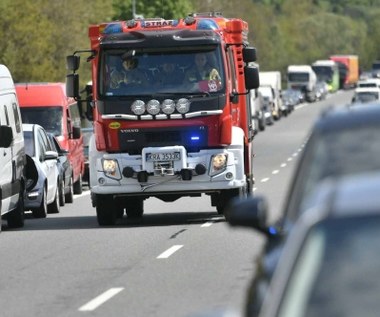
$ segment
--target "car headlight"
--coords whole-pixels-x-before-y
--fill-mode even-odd
[[[168,115],[172,114],[175,110],[175,102],[173,100],[169,99],[165,99],[162,103],[162,111],[163,113]]]
[[[148,113],[152,115],[157,115],[160,111],[160,102],[157,100],[153,99],[148,102],[146,108]]]
[[[211,166],[210,170],[211,174],[215,174],[221,172],[226,169],[228,156],[227,154],[216,154],[218,155],[213,155],[211,158]]]
[[[102,163],[103,167],[103,172],[104,172],[106,176],[117,179],[120,179],[121,177],[117,160],[111,159],[103,159]]]
[[[131,106],[131,108],[132,112],[136,115],[140,115],[144,114],[145,110],[146,110],[145,103],[141,100],[135,100]]]
[[[179,113],[184,114],[188,112],[190,108],[190,102],[189,100],[185,98],[182,98],[177,101],[176,108]]]

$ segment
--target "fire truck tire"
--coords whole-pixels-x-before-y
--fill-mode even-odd
[[[246,191],[246,188],[242,189],[237,188],[237,189],[222,190],[220,194],[218,194],[219,197],[217,198],[218,202],[216,206],[218,214],[224,214],[224,211],[230,200],[236,197],[242,196],[244,194],[241,192]]]
[[[83,185],[82,174],[80,174],[78,180],[73,184],[73,188],[74,194],[82,194],[83,189]]]
[[[128,218],[138,218],[142,217],[144,210],[144,203],[143,199],[139,198],[131,198],[127,200],[126,209],[126,213]]]
[[[106,226],[115,225],[117,218],[117,211],[114,207],[113,209],[114,203],[114,201],[112,196],[108,195],[97,195],[96,198],[96,211],[98,224],[101,226]]]

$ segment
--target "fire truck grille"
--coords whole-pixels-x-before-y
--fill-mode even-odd
[[[208,130],[206,126],[198,126],[196,127],[177,128],[155,129],[143,129],[133,130],[123,129],[119,131],[119,142],[121,151],[129,153],[131,155],[141,154],[143,147],[157,147],[179,145],[184,146],[188,152],[197,152],[204,148],[206,148],[208,143]]]

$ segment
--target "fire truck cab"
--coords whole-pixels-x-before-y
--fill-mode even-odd
[[[256,61],[256,49],[248,45],[248,24],[241,19],[225,18],[217,12],[192,14],[183,19],[174,20],[154,19],[140,19],[91,25],[88,30],[92,49],[78,51],[67,57],[67,68],[73,72],[67,75],[67,94],[81,100],[78,74],[80,55],[88,52],[92,67],[92,89],[88,104],[94,124],[94,135],[90,144],[90,184],[92,201],[96,211],[99,225],[113,225],[126,211],[127,217],[141,217],[143,213],[143,201],[151,196],[170,203],[183,196],[193,196],[210,195],[212,206],[216,206],[218,213],[222,214],[225,206],[231,198],[241,195],[248,195],[253,191],[252,150],[253,130],[249,90],[259,87],[258,67],[251,62]],[[197,66],[198,59],[203,59],[203,74]],[[165,73],[166,64],[171,64],[172,74]]]

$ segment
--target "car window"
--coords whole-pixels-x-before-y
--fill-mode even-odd
[[[314,190],[318,182],[330,176],[341,176],[376,170],[380,170],[380,138],[379,127],[367,124],[355,129],[339,130],[329,133],[313,135],[306,146],[304,156],[294,184],[289,195],[289,201],[285,213],[291,219],[297,218],[303,209],[303,203],[308,200],[308,195]]]
[[[380,237],[378,230],[380,223],[379,217],[373,216],[365,216],[361,217],[348,217],[344,219],[330,219],[319,224],[312,229],[307,236],[297,257],[296,263],[288,281],[283,300],[278,315],[282,317],[291,317],[306,316],[310,317],[331,316],[343,316],[347,317],[366,316],[377,316],[380,309],[380,302],[377,297],[380,292],[380,281],[377,277],[380,273],[380,255],[378,251],[380,247]]]
[[[25,151],[26,154],[32,157],[36,155],[35,154],[34,140],[32,132],[28,131],[24,131],[24,135]]]

